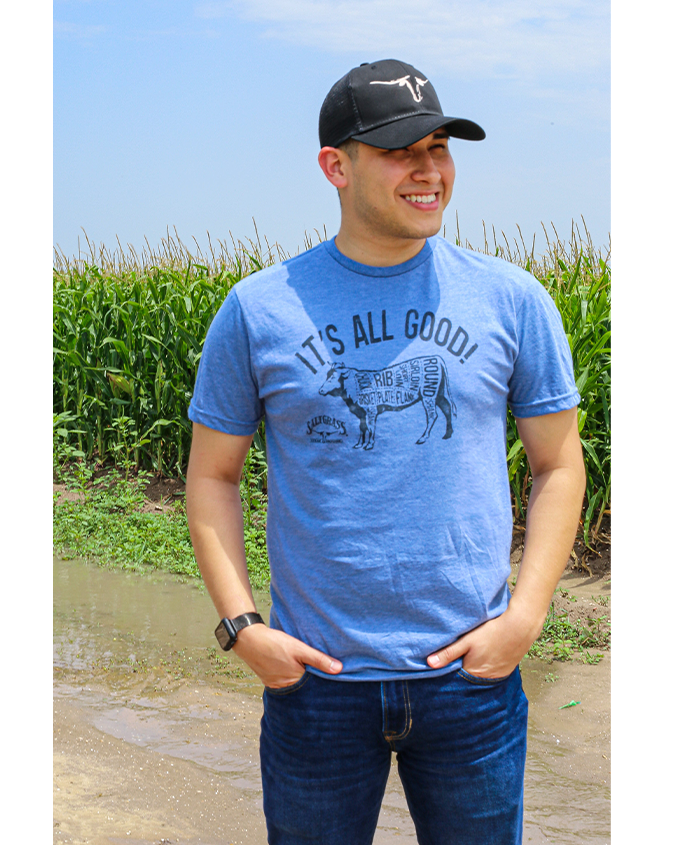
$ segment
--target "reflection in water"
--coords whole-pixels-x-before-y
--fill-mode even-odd
[[[107,570],[80,562],[54,559],[54,662],[56,694],[74,698],[94,714],[93,722],[97,729],[127,742],[193,762],[217,772],[229,773],[233,785],[242,790],[260,790],[256,731],[209,731],[216,716],[206,703],[178,704],[173,691],[187,684],[235,693],[227,717],[236,726],[238,718],[251,726],[260,712],[261,683],[234,654],[220,651],[212,634],[219,619],[202,584],[157,573],[146,575]],[[521,670],[530,704],[529,747],[526,780],[526,810],[524,843],[604,845],[610,841],[608,706],[608,665],[556,664],[559,681],[546,683],[552,665],[525,660]],[[400,788],[395,783],[387,793],[376,842],[386,842],[389,828],[396,829],[397,842],[416,842]],[[267,622],[269,614],[269,597],[257,595],[257,605]],[[575,714],[556,705],[572,699],[584,701]]]

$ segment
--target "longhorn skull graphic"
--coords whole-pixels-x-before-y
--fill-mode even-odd
[[[409,82],[410,74],[405,76],[391,81],[373,81],[369,84],[396,85],[402,87],[406,86],[409,90],[415,102],[421,102],[422,98],[420,87],[426,84],[429,80],[414,77],[416,85],[414,90],[413,85]]]

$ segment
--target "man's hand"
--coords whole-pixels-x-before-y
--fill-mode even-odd
[[[337,660],[280,631],[256,623],[240,631],[233,651],[245,661],[267,687],[279,688],[291,685],[300,679],[308,664],[328,674],[338,674],[342,669],[342,664]]]
[[[462,667],[470,674],[485,678],[502,678],[511,674],[537,638],[541,629],[541,624],[534,620],[517,616],[510,605],[502,615],[486,622],[459,638],[452,644],[429,656],[427,660],[429,666],[435,669],[445,667],[462,656]]]

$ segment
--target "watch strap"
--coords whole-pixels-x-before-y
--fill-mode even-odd
[[[247,612],[228,621],[230,621],[235,632],[238,632],[244,628],[254,624],[260,623],[264,624],[264,621],[261,615],[255,612]]]

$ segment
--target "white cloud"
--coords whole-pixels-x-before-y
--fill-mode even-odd
[[[106,31],[107,27],[102,25],[86,25],[66,22],[54,21],[53,27],[54,35],[57,37],[75,39],[87,39],[95,37]]]
[[[610,13],[609,0],[427,0],[214,0],[195,5],[197,17],[213,19],[233,15],[265,25],[262,35],[300,45],[340,52],[362,51],[371,60],[396,56],[426,57],[425,68],[446,70],[471,77],[515,77],[535,79],[559,73],[586,74],[609,66]]]
[[[227,2],[201,2],[196,5],[194,12],[197,17],[205,19],[212,19],[225,17],[232,8],[231,4]]]

